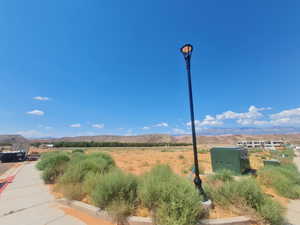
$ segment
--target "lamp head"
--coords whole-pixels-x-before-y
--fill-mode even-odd
[[[185,44],[180,50],[181,52],[184,56],[184,58],[187,58],[191,56],[192,55],[193,47],[191,44]]]

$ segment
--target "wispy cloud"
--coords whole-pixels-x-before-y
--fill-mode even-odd
[[[104,128],[104,124],[93,124],[92,127],[95,128],[100,129]]]
[[[40,116],[43,116],[45,113],[43,111],[39,110],[33,110],[26,113],[28,114]]]
[[[150,130],[151,128],[160,127],[161,128],[170,126],[167,124],[169,123],[163,122],[149,126],[145,126],[142,128],[140,129],[145,130]]]
[[[81,124],[79,123],[75,123],[77,124],[71,124],[70,127],[75,128],[80,128],[81,126]]]
[[[223,125],[225,120],[233,120],[238,124],[243,126],[248,125],[265,125],[269,122],[262,120],[258,120],[264,117],[264,115],[261,111],[271,110],[271,108],[270,107],[266,107],[258,108],[253,105],[249,107],[247,112],[243,112],[239,113],[231,111],[226,111],[220,114],[214,115],[216,116],[206,115],[205,117],[202,121],[198,120],[195,121],[195,125],[197,129],[200,129],[204,127],[217,126]],[[187,126],[191,126],[191,122],[187,122]]]
[[[164,122],[159,123],[152,126],[154,127],[168,127],[168,123]]]
[[[48,97],[37,96],[32,98],[35,100],[42,101],[48,101],[51,99]]]

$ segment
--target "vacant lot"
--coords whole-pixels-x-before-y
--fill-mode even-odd
[[[124,170],[124,171],[132,173],[136,175],[140,175],[148,171],[153,167],[158,164],[167,164],[172,168],[174,172],[180,175],[184,175],[189,174],[192,169],[193,163],[194,162],[193,155],[192,146],[181,146],[171,147],[165,146],[167,147],[113,147],[91,148],[80,148],[85,150],[89,153],[101,151],[106,152],[112,156],[116,163],[118,167]],[[205,150],[199,149],[199,154],[198,154],[200,169],[202,173],[209,173],[212,171],[211,167],[210,154]],[[75,148],[58,148],[57,150],[61,150],[70,151]],[[47,150],[32,148],[31,151],[47,151]]]
[[[125,171],[132,173],[136,175],[140,175],[150,170],[154,166],[158,164],[168,164],[172,168],[174,172],[180,175],[186,175],[190,173],[194,162],[192,146],[182,146],[170,147],[166,146],[164,147],[108,147],[76,148],[63,148],[47,149],[31,148],[31,152],[42,152],[59,150],[60,151],[71,151],[75,149],[84,149],[89,153],[103,151],[101,152],[106,152],[112,156],[116,162],[117,166]],[[201,149],[202,146],[198,146],[198,155],[200,171],[207,174],[212,172],[210,155],[208,149]],[[271,154],[264,152],[259,152],[250,154],[250,164],[253,169],[259,169],[263,167],[263,159],[269,158]]]

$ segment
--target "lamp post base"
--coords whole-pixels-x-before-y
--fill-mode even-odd
[[[213,204],[211,200],[209,199],[205,200],[207,201],[202,201],[201,204],[204,209],[208,211],[208,210],[213,208]]]

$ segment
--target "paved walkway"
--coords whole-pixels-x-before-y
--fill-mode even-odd
[[[288,206],[287,213],[286,218],[287,216],[288,222],[292,225],[300,225],[300,200],[291,200]],[[296,152],[297,157],[294,158],[295,164],[297,165],[299,172],[300,170],[300,151]]]
[[[35,163],[25,163],[21,166],[10,170],[0,178],[4,178],[5,176],[17,174],[12,183],[11,182],[1,194],[0,192],[0,224],[3,225],[86,225],[83,222],[66,214],[61,210],[58,207],[53,196],[49,192],[48,188],[44,185],[39,173],[35,168]]]

